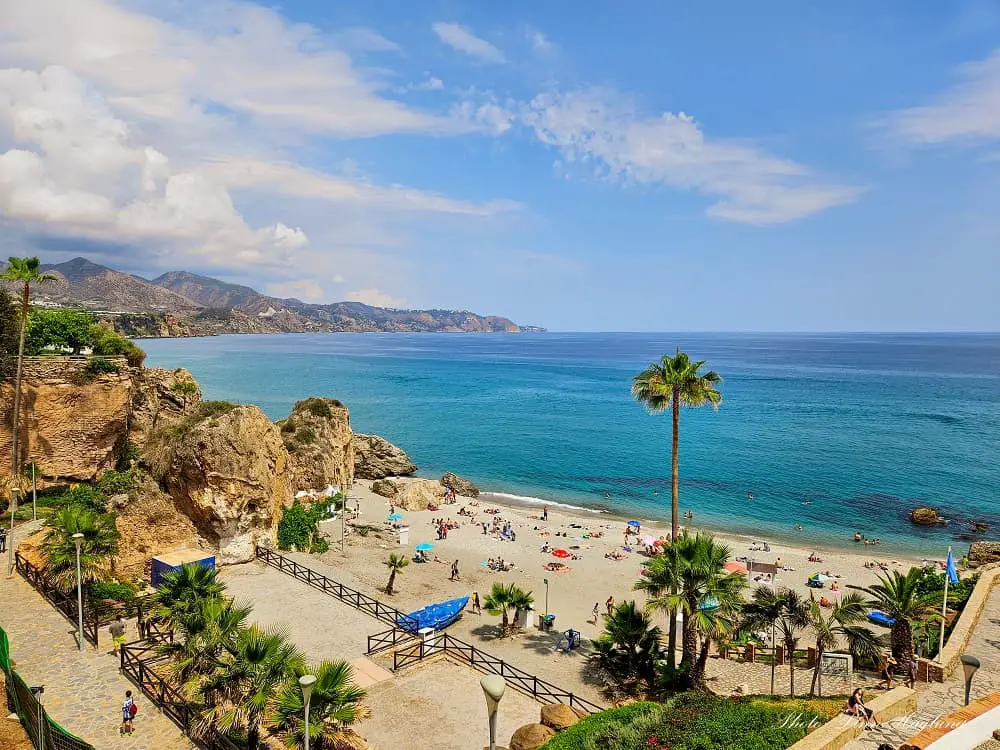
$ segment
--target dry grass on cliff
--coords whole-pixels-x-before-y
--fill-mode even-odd
[[[190,413],[178,420],[156,427],[149,435],[142,449],[143,462],[155,478],[161,481],[168,471],[177,445],[196,425],[203,421],[216,418],[236,409],[238,405],[224,401],[204,401],[197,404]]]

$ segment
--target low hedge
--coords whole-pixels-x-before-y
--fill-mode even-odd
[[[789,747],[803,737],[813,727],[826,721],[828,717],[813,710],[803,701],[788,706],[766,698],[722,698],[712,695],[692,692],[682,694],[663,703],[640,702],[594,714],[558,735],[544,746],[544,750],[697,750],[778,750]]]

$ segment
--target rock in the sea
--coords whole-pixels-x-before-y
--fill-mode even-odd
[[[919,525],[935,525],[940,524],[941,520],[936,509],[928,507],[921,507],[912,510],[909,517],[912,522]]]
[[[399,509],[415,511],[427,509],[428,505],[440,505],[446,489],[439,481],[433,480],[410,478],[376,480],[372,485],[372,490],[376,493],[391,500]]]
[[[324,398],[308,398],[295,404],[288,418],[279,423],[284,443],[290,455],[290,464],[295,490],[322,489],[332,485],[336,487],[349,486],[353,479],[355,471],[354,436],[351,429],[348,409],[339,400]]]
[[[513,734],[508,746],[512,750],[536,750],[542,747],[557,734],[552,728],[541,724],[529,724],[521,727]]]
[[[478,487],[470,481],[462,478],[452,472],[446,472],[440,482],[447,488],[453,490],[456,494],[464,497],[479,498],[480,491]]]
[[[159,480],[165,484],[177,507],[188,517],[203,536],[218,547],[218,563],[223,564],[253,560],[255,543],[273,543],[282,507],[291,503],[293,494],[287,454],[278,429],[257,406],[228,404],[223,402],[204,402],[178,423],[154,432],[147,441],[144,457]]]
[[[580,717],[573,708],[566,704],[550,704],[542,706],[540,714],[540,723],[550,727],[558,732],[567,729],[580,721]]]
[[[200,387],[189,372],[185,369],[142,368],[138,371],[135,380],[136,386],[129,423],[129,435],[131,440],[139,446],[143,444],[150,432],[169,423],[175,422],[193,410],[202,399]]]
[[[971,567],[977,567],[993,563],[1000,562],[1000,542],[993,542],[979,541],[971,544],[969,549],[968,560]]]
[[[387,477],[408,475],[414,473],[418,468],[404,451],[378,435],[355,434],[354,439],[355,461],[355,477],[363,479],[383,479]]]

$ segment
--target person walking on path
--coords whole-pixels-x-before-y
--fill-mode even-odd
[[[472,598],[472,608],[475,613],[481,615],[481,605],[479,596],[478,592],[474,592]]]
[[[0,553],[6,552],[7,538],[7,528],[0,528]]]
[[[615,600],[613,596],[609,596],[606,602],[607,615],[610,617],[613,612],[615,604]]]
[[[137,711],[137,707],[132,697],[132,690],[126,690],[125,699],[122,705],[122,723],[120,729],[120,736],[127,734],[131,735],[134,730],[134,718]]]
[[[594,626],[598,625],[599,613],[599,602],[595,602],[592,612]]]
[[[111,623],[109,627],[109,631],[112,637],[113,648],[112,653],[119,656],[119,651],[126,641],[125,636],[126,624],[120,613],[116,620]]]
[[[451,569],[451,575],[450,580],[453,581],[457,580],[459,577],[459,561],[455,560],[452,564]]]

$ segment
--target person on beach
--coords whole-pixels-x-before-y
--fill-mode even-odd
[[[472,598],[472,609],[476,614],[481,615],[481,605],[480,598],[478,592],[474,592]]]
[[[907,687],[913,689],[917,680],[918,670],[918,658],[916,653],[911,653],[910,659],[908,664],[907,681]]]
[[[613,596],[609,596],[606,602],[607,615],[610,617],[613,612],[615,604],[615,600]]]
[[[7,536],[7,529],[3,528],[0,528],[0,552],[6,552]]]
[[[593,620],[593,624],[596,625],[598,624],[599,614],[599,602],[595,602],[592,612]]]
[[[120,729],[120,736],[127,734],[131,735],[134,730],[134,718],[137,711],[137,707],[132,697],[132,690],[126,690],[125,699],[122,705],[122,723]]]
[[[847,707],[847,712],[856,716],[864,718],[864,729],[869,731],[872,727],[871,724],[874,719],[874,711],[866,706],[863,701],[863,692],[861,688],[856,688],[848,700]]]
[[[891,653],[887,653],[885,657],[882,668],[882,674],[885,686],[887,690],[892,688],[892,679],[894,674],[894,670],[898,663],[893,657]]]
[[[113,651],[111,652],[115,655],[119,655],[120,647],[124,645],[125,641],[125,632],[126,624],[120,614],[116,620],[111,623],[109,627],[109,631],[112,637]]]
[[[450,580],[453,581],[457,580],[459,577],[459,562],[457,559],[452,563],[451,570],[451,575]]]
[[[548,515],[547,506],[543,506],[542,520],[546,522],[548,521]]]

